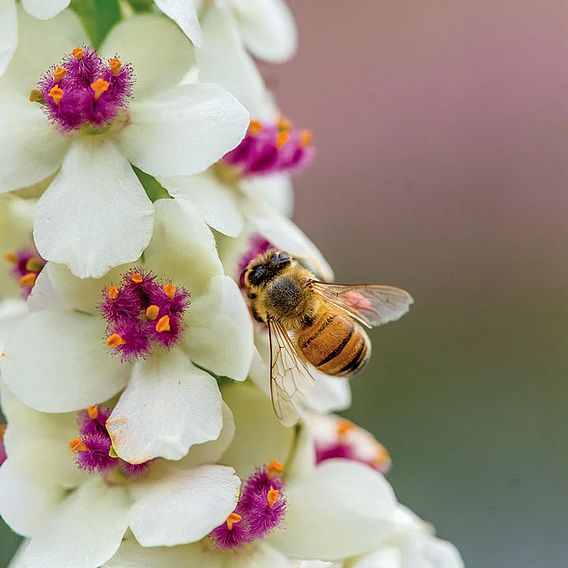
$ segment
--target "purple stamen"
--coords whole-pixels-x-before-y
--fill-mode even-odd
[[[286,119],[282,118],[273,124],[266,124],[256,120],[252,120],[247,134],[238,147],[223,157],[223,163],[232,166],[243,176],[265,175],[286,172],[297,172],[307,166],[314,157],[315,149],[312,144],[312,136],[309,130],[297,130]]]
[[[13,277],[18,280],[19,285],[22,287],[22,296],[25,300],[29,297],[39,274],[44,267],[46,262],[39,254],[36,249],[31,247],[21,249],[14,253],[6,253],[5,258],[8,262],[13,263],[13,267],[10,272]]]

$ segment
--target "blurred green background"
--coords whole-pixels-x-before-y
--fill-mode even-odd
[[[567,567],[568,443],[566,439],[568,283],[568,5],[564,0],[386,1],[290,0],[300,27],[301,48],[298,57],[286,66],[262,67],[284,110],[299,125],[313,128],[319,153],[314,165],[297,180],[297,221],[319,245],[335,268],[338,281],[398,284],[412,292],[417,302],[407,318],[373,332],[374,354],[371,368],[353,382],[354,405],[347,415],[375,433],[393,454],[394,468],[389,477],[400,499],[437,526],[439,535],[454,542],[463,553],[468,568],[562,568]],[[5,566],[17,540],[2,528],[0,565]]]

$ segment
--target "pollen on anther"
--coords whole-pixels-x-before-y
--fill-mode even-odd
[[[257,119],[251,119],[250,122],[249,126],[249,130],[250,134],[254,135],[257,134],[263,130],[263,125],[261,121]]]
[[[48,94],[49,97],[59,106],[63,97],[64,93],[63,89],[60,88],[58,84],[55,84],[50,90]]]
[[[233,525],[239,523],[242,519],[241,515],[238,514],[233,512],[228,517],[226,521],[227,526],[229,530],[233,530]]]
[[[176,291],[176,287],[170,283],[167,284],[163,286],[163,290],[167,297],[171,300],[173,300],[175,296]]]
[[[284,466],[279,462],[275,460],[274,460],[268,464],[267,465],[268,476],[271,480],[273,478],[281,475],[284,469]]]
[[[73,49],[72,54],[75,59],[82,59],[84,55],[84,51],[82,48],[78,47]]]
[[[34,285],[36,281],[37,277],[37,273],[33,272],[28,272],[28,273],[20,277],[19,282],[20,286],[27,288],[32,288]]]
[[[277,133],[276,138],[276,144],[277,148],[282,148],[288,141],[290,137],[290,133],[287,131],[281,131]]]
[[[355,430],[356,428],[353,423],[347,420],[341,420],[338,422],[337,429],[337,434],[340,436],[344,436],[349,433]]]
[[[310,130],[303,130],[300,135],[300,141],[301,145],[305,148],[313,145],[313,132]]]
[[[142,283],[143,281],[143,275],[137,272],[135,273],[133,273],[131,277],[131,281],[137,284]]]
[[[122,64],[119,58],[116,57],[114,58],[109,59],[109,67],[110,67],[112,71],[114,76],[118,76],[122,67]]]
[[[267,501],[268,505],[271,509],[275,504],[279,497],[279,491],[273,487],[271,485],[271,487],[267,494]]]
[[[126,342],[122,336],[116,333],[111,334],[106,340],[107,345],[114,348],[125,344]]]
[[[88,417],[92,420],[96,420],[98,418],[99,414],[99,408],[97,404],[93,406],[87,408],[87,413]]]
[[[107,294],[109,299],[114,300],[118,299],[119,290],[117,286],[113,285],[111,285],[108,290]]]
[[[55,71],[54,74],[54,80],[57,82],[61,81],[66,75],[67,73],[67,69],[63,67],[57,66]]]
[[[83,452],[88,451],[88,447],[84,444],[80,438],[74,438],[69,442],[69,446],[72,451],[76,453],[77,452]]]
[[[25,267],[29,272],[33,272],[38,273],[43,269],[44,264],[40,258],[36,257],[31,257],[33,258],[28,259],[26,263]]]
[[[4,253],[4,259],[7,261],[11,263],[16,263],[18,260],[18,258],[16,254],[12,252],[8,252]]]
[[[171,331],[170,321],[170,317],[168,315],[164,315],[166,316],[161,317],[156,324],[155,330],[159,333],[165,332],[167,331]]]
[[[108,90],[110,86],[110,83],[101,78],[100,78],[91,84],[91,88],[94,92],[94,97],[95,101],[99,100],[100,96]]]
[[[277,123],[280,131],[288,131],[292,129],[292,124],[289,120],[282,116],[280,116]]]
[[[157,319],[160,310],[159,306],[155,305],[150,305],[146,310],[146,316],[149,320],[153,320]]]

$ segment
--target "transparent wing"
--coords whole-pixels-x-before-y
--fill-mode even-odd
[[[300,405],[306,393],[314,385],[314,379],[307,365],[299,356],[285,328],[277,321],[270,319],[268,323],[270,346],[270,387],[273,406],[277,417],[284,424],[289,426],[295,424],[298,418],[297,406]]]
[[[334,306],[346,312],[358,321],[369,327],[375,327],[398,319],[408,312],[410,306],[413,302],[412,296],[407,292],[399,288],[377,285],[346,285],[330,284],[322,282],[312,282],[312,290]]]

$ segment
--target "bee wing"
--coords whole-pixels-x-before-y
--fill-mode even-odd
[[[294,345],[285,328],[278,322],[273,319],[269,319],[268,324],[270,347],[270,388],[273,407],[276,415],[281,422],[286,425],[293,425],[298,419],[297,405],[312,386],[315,381],[307,365],[299,356]]]
[[[373,285],[346,285],[330,284],[322,282],[312,282],[312,290],[318,294],[326,301],[349,314],[356,320],[370,328],[378,326],[398,319],[408,312],[410,306],[414,301],[409,293],[401,289],[389,286]]]

